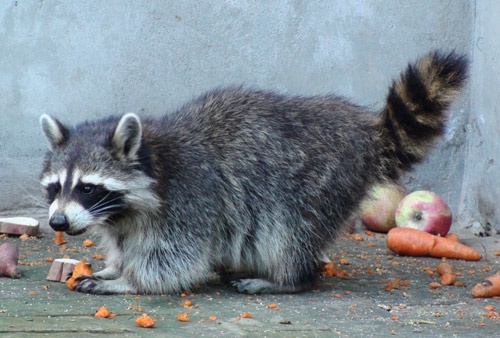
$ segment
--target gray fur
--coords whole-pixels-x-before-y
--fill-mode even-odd
[[[41,179],[48,192],[50,224],[55,229],[76,235],[90,229],[100,235],[103,245],[108,251],[105,269],[80,282],[77,291],[100,294],[125,293],[157,294],[179,292],[206,281],[213,272],[242,274],[250,278],[232,281],[239,292],[298,292],[312,286],[322,265],[323,253],[358,207],[368,188],[374,183],[395,180],[428,152],[435,138],[443,134],[447,108],[458,94],[465,80],[467,64],[464,58],[455,54],[432,53],[412,64],[390,88],[386,106],[381,113],[376,114],[336,96],[294,97],[237,87],[215,90],[191,102],[178,111],[158,119],[141,119],[132,114],[83,123],[73,128],[66,127],[55,119],[45,116],[41,119],[42,129],[50,144]]]

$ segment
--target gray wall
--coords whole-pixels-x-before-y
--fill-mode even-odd
[[[486,224],[476,211],[478,198],[470,199],[469,189],[474,189],[483,181],[475,178],[489,170],[500,174],[487,155],[493,158],[498,125],[494,105],[497,93],[491,90],[482,92],[492,84],[481,81],[484,74],[493,84],[496,75],[484,69],[495,60],[495,32],[487,33],[498,17],[490,10],[495,1],[478,2],[463,0],[366,1],[228,1],[54,1],[0,1],[0,213],[10,215],[25,212],[27,208],[42,207],[37,179],[46,145],[39,130],[38,118],[41,113],[48,113],[70,123],[92,118],[132,111],[145,115],[158,115],[173,110],[194,96],[216,86],[239,83],[295,94],[316,94],[333,92],[350,97],[356,102],[377,109],[381,107],[390,82],[408,62],[433,49],[454,49],[475,56],[473,82],[481,84],[465,94],[453,107],[448,133],[431,157],[404,179],[410,189],[432,189],[447,199],[456,215],[457,227],[465,228],[474,220]],[[471,164],[469,156],[477,148],[483,149]],[[485,199],[496,196],[492,189],[485,189]],[[490,19],[479,25],[476,13]],[[496,176],[492,175],[487,187],[493,187]]]
[[[468,122],[466,126],[467,138],[467,145],[461,196],[459,206],[459,215],[464,226],[472,228],[475,233],[486,235],[500,233],[500,144],[499,140],[500,132],[500,27],[498,19],[500,15],[500,3],[495,0],[481,0],[476,3],[476,11],[472,51],[473,57],[470,98],[470,112]]]

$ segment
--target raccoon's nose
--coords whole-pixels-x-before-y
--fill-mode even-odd
[[[69,226],[66,216],[64,214],[56,213],[50,217],[49,224],[52,228],[53,230],[58,231],[64,231],[68,230]]]

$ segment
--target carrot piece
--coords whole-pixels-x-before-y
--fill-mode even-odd
[[[477,250],[460,243],[452,241],[448,239],[430,234],[420,230],[404,227],[397,227],[389,230],[387,237],[387,245],[390,250],[400,255],[419,256],[442,257],[475,261],[480,260],[482,256]]]
[[[456,276],[452,273],[446,273],[442,275],[441,276],[440,278],[442,286],[443,285],[452,285],[454,284],[456,280]]]
[[[93,271],[90,265],[84,260],[83,260],[74,265],[75,266],[72,275],[66,282],[67,287],[71,289],[75,289],[73,288],[78,284],[78,280],[77,280],[79,277],[92,275]]]
[[[83,242],[83,246],[86,247],[91,247],[95,244],[94,243],[93,241],[89,239],[85,239]]]
[[[478,298],[488,298],[493,297],[500,296],[500,275],[494,275],[487,278],[473,287],[472,292],[473,297]]]
[[[105,306],[101,306],[96,312],[94,316],[98,318],[107,318],[109,317],[111,313],[109,312]]]
[[[149,328],[153,327],[156,323],[156,320],[154,320],[146,314],[144,312],[141,317],[140,317],[135,320],[136,324],[142,327]]]
[[[63,232],[61,231],[55,231],[55,236],[52,240],[55,244],[60,245],[67,243],[67,242],[64,238]]]
[[[453,268],[449,263],[443,262],[437,266],[436,271],[440,276],[442,286],[443,285],[452,285],[456,282],[456,277],[453,271]]]
[[[453,274],[453,267],[448,263],[443,262],[443,263],[438,264],[436,271],[439,275],[443,275],[447,273]]]
[[[182,313],[177,315],[177,320],[181,322],[190,322],[190,320],[188,316],[188,313]]]

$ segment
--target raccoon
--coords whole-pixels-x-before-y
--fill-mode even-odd
[[[324,254],[373,184],[395,181],[429,152],[437,138],[444,133],[449,105],[459,94],[466,80],[468,64],[465,57],[454,52],[448,53],[433,52],[412,63],[390,86],[385,105],[380,112],[373,112],[334,95],[299,97],[241,87],[231,87],[213,90],[187,104],[177,111],[158,118],[140,118],[133,113],[82,123],[72,128],[45,114],[40,117],[41,128],[49,144],[40,183],[45,187],[49,204],[49,224],[54,230],[77,236],[91,229],[98,234],[107,253],[104,269],[79,281],[76,291],[98,294],[130,293],[135,294],[162,294],[179,292],[205,282],[215,273],[246,277],[231,281],[237,291],[247,293],[292,293],[306,290],[316,283]]]

